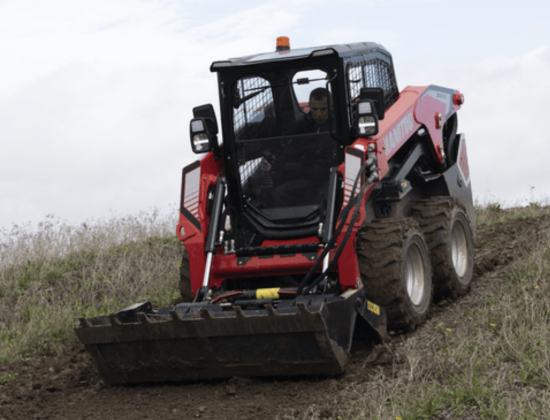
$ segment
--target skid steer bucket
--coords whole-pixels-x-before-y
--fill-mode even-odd
[[[357,313],[384,339],[386,335],[386,315],[383,309],[366,300],[364,293],[360,291],[342,296],[316,296],[302,297],[289,301],[247,301],[246,305],[237,303],[225,306],[208,303],[184,304],[152,311],[149,303],[137,304],[111,315],[87,319],[81,318],[75,332],[92,357],[103,379],[109,384],[160,381],[173,381],[248,376],[341,374],[350,350]]]

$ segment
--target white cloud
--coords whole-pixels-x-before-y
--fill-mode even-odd
[[[546,197],[550,196],[550,185],[546,182],[549,175],[550,137],[546,122],[548,111],[547,99],[550,95],[550,51],[546,45],[513,58],[493,57],[477,61],[466,56],[457,56],[452,62],[430,58],[426,56],[405,65],[407,70],[404,78],[408,83],[417,85],[432,84],[458,89],[465,94],[466,101],[459,115],[459,129],[466,134],[475,196],[483,199],[488,196],[512,204],[531,198],[530,186],[534,186],[536,193]]]
[[[95,2],[91,3],[57,2],[51,7],[30,8],[27,2],[0,5],[0,38],[8,41],[0,45],[0,55],[10,57],[10,65],[0,70],[0,192],[0,226],[14,221],[39,220],[51,212],[75,222],[102,214],[111,209],[130,212],[154,206],[165,208],[179,200],[181,168],[195,158],[189,147],[188,126],[192,106],[218,102],[216,78],[208,69],[213,60],[264,50],[266,44],[274,45],[275,31],[296,25],[296,17],[276,2],[219,16],[217,21],[194,21],[192,15],[199,5],[174,2]],[[264,37],[250,37],[251,32],[263,33]],[[9,22],[24,23],[23,27]]]
[[[291,3],[275,0],[261,4],[250,0],[235,2],[187,0],[121,0],[45,1],[0,1],[0,169],[0,226],[13,222],[38,221],[50,212],[76,223],[92,216],[103,216],[111,209],[123,214],[156,206],[164,209],[179,200],[181,167],[195,158],[189,147],[188,124],[193,106],[208,103],[218,104],[216,76],[208,71],[212,61],[274,49],[276,36],[290,35],[292,48],[326,44],[372,41],[385,45],[394,55],[400,89],[407,84],[436,84],[461,89],[466,95],[466,103],[459,116],[461,127],[467,134],[475,193],[481,196],[488,190],[501,198],[528,193],[529,184],[542,192],[548,153],[545,105],[550,89],[548,80],[549,54],[546,47],[525,49],[498,56],[478,36],[486,27],[468,27],[467,6],[457,6],[456,2],[399,0],[392,1],[342,2],[297,0]],[[444,8],[464,8],[459,28],[467,27],[478,38],[464,39],[465,33],[439,37],[450,24],[436,18]],[[535,22],[530,37],[548,34],[544,22]],[[412,13],[430,21],[429,30]]]
[[[529,196],[529,186],[534,186],[539,193],[550,197],[550,186],[547,181],[549,175],[550,137],[547,126],[548,116],[547,98],[550,94],[550,82],[548,78],[550,71],[550,52],[547,45],[512,60],[492,60],[483,62],[478,71],[479,79],[471,81],[472,110],[468,114],[468,126],[475,130],[478,138],[474,140],[478,145],[474,148],[476,152],[472,163],[481,182],[486,182],[486,188],[498,197],[506,198],[511,202]]]

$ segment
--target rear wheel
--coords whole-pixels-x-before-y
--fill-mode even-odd
[[[418,202],[413,208],[412,215],[418,222],[425,235],[430,252],[430,256],[433,272],[434,289],[436,296],[456,298],[468,292],[472,281],[474,264],[473,255],[473,240],[472,229],[467,214],[457,200],[451,197],[433,197]]]
[[[185,247],[183,247],[183,251],[182,262],[180,269],[180,278],[179,287],[182,299],[182,302],[193,302],[193,295],[191,287],[190,270],[189,254]]]
[[[413,219],[391,218],[377,220],[362,228],[357,237],[359,266],[364,287],[368,298],[386,309],[388,316],[389,327],[395,329],[413,329],[424,322],[428,313],[432,297],[432,276],[427,245],[424,240],[424,236],[417,223]]]

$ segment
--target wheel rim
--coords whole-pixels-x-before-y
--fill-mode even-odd
[[[421,251],[418,246],[419,245],[413,243],[408,249],[407,251],[405,263],[405,269],[407,292],[412,303],[417,306],[421,304],[425,291],[425,269]]]
[[[451,235],[451,246],[452,262],[457,275],[461,278],[466,274],[468,267],[468,244],[467,244],[465,228],[462,222],[458,221],[454,224]]]

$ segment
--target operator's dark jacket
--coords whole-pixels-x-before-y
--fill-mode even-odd
[[[324,123],[320,125],[315,122],[310,111],[302,121],[298,123],[295,132],[297,134],[307,134],[314,133],[329,132],[329,127],[328,120],[324,122]]]
[[[274,190],[274,199],[276,206],[287,207],[285,206],[320,204],[326,197],[328,185],[328,179],[330,167],[336,165],[336,156],[337,144],[335,140],[330,137],[328,121],[320,125],[316,124],[309,112],[305,119],[298,124],[295,132],[296,138],[291,139],[285,148],[280,162],[284,162],[283,166],[278,168],[282,178],[287,180]],[[313,136],[309,137],[304,135],[322,133],[322,136]]]

